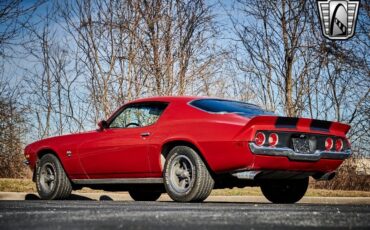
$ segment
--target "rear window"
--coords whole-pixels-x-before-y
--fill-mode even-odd
[[[244,116],[249,117],[251,117],[259,115],[274,115],[274,113],[273,112],[267,111],[256,105],[238,101],[227,100],[217,99],[198,99],[200,100],[195,100],[190,103],[192,106],[205,111],[207,112],[223,114],[229,113],[233,113]]]

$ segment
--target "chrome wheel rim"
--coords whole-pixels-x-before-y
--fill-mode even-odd
[[[181,193],[186,193],[193,187],[194,181],[194,166],[190,159],[187,157],[182,155],[178,155],[172,160],[170,170],[170,176],[169,181],[171,186],[176,192]]]
[[[41,168],[40,173],[40,184],[41,188],[44,192],[49,193],[53,190],[55,186],[56,174],[55,166],[53,164],[49,163],[45,163]]]

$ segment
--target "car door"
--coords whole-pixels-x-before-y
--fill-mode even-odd
[[[148,142],[151,135],[155,132],[156,122],[166,106],[166,104],[160,103],[142,103],[130,105],[125,107],[112,118],[108,122],[108,128],[96,132],[95,136],[81,144],[79,148],[79,153],[80,161],[87,175],[91,179],[116,178],[138,178],[147,177],[150,172],[150,168],[148,160]]]

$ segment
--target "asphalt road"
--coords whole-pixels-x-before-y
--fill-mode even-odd
[[[76,200],[56,201],[27,200],[23,201],[0,201],[0,229],[46,229],[50,230],[65,229],[172,229],[185,229],[189,230],[202,229],[263,229],[316,228],[351,229],[355,228],[370,229],[370,205],[344,205],[310,204],[281,205],[265,203],[246,203],[216,202],[194,203],[154,202],[113,201],[108,197],[102,196],[99,201],[89,200],[82,197]]]

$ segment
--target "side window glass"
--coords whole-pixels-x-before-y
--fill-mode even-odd
[[[126,128],[130,123],[132,127],[133,126],[136,124],[137,124],[136,126],[140,125],[138,124],[139,122],[135,115],[138,109],[136,108],[138,107],[129,107],[125,109],[113,120],[114,121],[110,124],[110,128]]]
[[[136,105],[127,108],[122,111],[110,124],[110,128],[131,128],[148,126],[153,124],[157,121],[164,110],[168,104],[158,103],[154,103],[152,104],[148,104]]]
[[[141,126],[148,126],[154,124],[159,118],[164,109],[157,106],[153,106],[144,106],[142,107],[140,112],[141,118]]]

